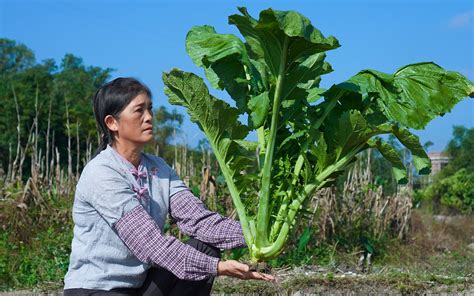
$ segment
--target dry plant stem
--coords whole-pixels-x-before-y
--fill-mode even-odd
[[[11,176],[11,181],[13,182],[16,177],[17,168],[20,155],[21,143],[21,120],[19,110],[18,102],[14,86],[12,84],[12,91],[16,110],[17,120],[17,147],[16,152],[15,159],[13,162]]]
[[[60,155],[57,147],[55,147],[56,158],[56,162],[55,175],[56,183],[58,190],[59,191],[60,191],[61,185],[61,178],[60,161]]]
[[[92,154],[92,145],[90,137],[90,135],[88,135],[86,139],[86,154],[82,161],[84,166],[90,161]],[[157,153],[156,155],[158,155]]]
[[[48,175],[49,183],[50,188],[52,186],[53,178],[53,173],[55,158],[55,132],[53,129],[53,133],[51,141],[51,156],[50,171],[50,175]]]
[[[68,140],[68,145],[67,149],[68,153],[68,178],[71,178],[72,174],[73,176],[72,168],[71,141],[70,121],[69,115],[68,100],[66,96],[65,97],[66,117],[66,124]]]
[[[12,171],[13,167],[12,158],[12,145],[10,141],[9,146],[9,159],[7,171],[6,178],[4,183],[7,183],[10,179],[11,181],[11,175],[10,175]]]
[[[370,156],[365,167],[362,167],[363,161],[356,162],[353,168],[349,171],[348,176],[344,184],[344,189],[341,193],[337,193],[333,188],[324,189],[316,193],[320,212],[319,216],[315,222],[320,230],[320,235],[324,240],[334,235],[336,230],[334,221],[347,221],[345,225],[351,225],[357,221],[362,219],[366,223],[374,223],[373,232],[374,237],[379,238],[391,227],[396,226],[395,231],[400,239],[406,235],[411,217],[411,186],[406,186],[402,187],[394,195],[384,197],[382,187],[372,189],[369,185],[373,184],[373,177],[370,171]],[[363,188],[369,188],[364,192]],[[340,194],[340,198],[335,196]]]
[[[36,124],[37,120],[37,118],[35,118],[29,130],[29,132],[27,142],[24,149],[20,149],[20,155],[21,153],[20,162],[19,164],[17,178],[21,179],[23,170],[22,171],[24,161],[25,161],[28,152],[28,148],[29,148],[33,138],[34,134],[33,135],[33,130]]]
[[[75,173],[76,177],[75,179],[78,180],[79,176],[79,172],[80,156],[80,148],[79,131],[79,123],[80,122],[76,121],[76,175]]]
[[[36,88],[35,99],[35,113],[34,124],[35,128],[34,139],[33,151],[31,159],[31,172],[33,180],[33,182],[37,182],[38,176],[38,172],[37,168],[39,159],[38,156],[38,119],[39,115],[38,104],[39,88],[37,84]]]
[[[45,155],[46,161],[45,177],[49,179],[50,166],[49,162],[50,148],[49,150],[50,140],[51,118],[52,104],[52,96],[49,101],[48,116],[47,126],[46,137],[46,151]]]

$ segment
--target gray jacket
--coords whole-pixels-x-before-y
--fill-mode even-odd
[[[118,287],[140,287],[145,279],[147,270],[151,266],[138,260],[120,239],[113,225],[125,214],[138,205],[142,205],[162,230],[169,210],[169,197],[176,193],[188,188],[162,158],[143,153],[139,171],[148,173],[147,184],[139,184],[133,174],[133,170],[137,171],[131,163],[123,159],[110,145],[85,166],[76,188],[73,210],[74,232],[69,268],[64,280],[65,284],[64,289],[81,288],[99,289],[108,290]],[[150,198],[140,198],[139,187],[145,187]]]

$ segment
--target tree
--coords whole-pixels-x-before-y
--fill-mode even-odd
[[[81,59],[71,54],[65,55],[59,67],[52,58],[39,63],[35,61],[33,52],[26,46],[7,39],[0,39],[0,70],[0,102],[3,110],[0,116],[0,161],[5,172],[10,164],[21,153],[30,153],[25,149],[34,143],[37,154],[40,150],[45,160],[53,158],[53,141],[61,156],[61,163],[70,162],[64,156],[70,152],[71,163],[77,170],[80,161],[76,156],[84,154],[88,142],[95,149],[97,142],[95,123],[92,108],[92,97],[96,89],[107,80],[112,69],[103,69],[91,66],[86,67]],[[23,166],[27,167],[29,159],[27,157]]]
[[[453,137],[447,145],[446,150],[451,159],[447,166],[440,172],[440,177],[447,177],[452,175],[456,172],[462,169],[466,169],[468,173],[469,172],[474,172],[474,128],[467,128],[463,126],[454,126],[452,133]]]
[[[23,71],[28,68],[32,67],[35,63],[35,58],[33,52],[23,44],[18,44],[14,41],[9,39],[0,39],[0,75],[3,76],[8,74],[15,73]]]
[[[155,127],[154,131],[155,137],[155,143],[159,148],[159,154],[168,160],[172,159],[172,155],[169,154],[173,152],[169,147],[171,140],[181,133],[180,128],[183,122],[183,115],[179,113],[174,109],[170,112],[164,106],[160,106],[157,110],[154,111],[154,123]]]
[[[61,128],[64,132],[60,140],[64,148],[69,146],[69,138],[71,139],[73,147],[77,147],[77,133],[79,133],[79,151],[85,151],[91,144],[93,151],[97,146],[97,135],[95,119],[93,114],[92,99],[98,87],[105,83],[113,69],[109,68],[103,69],[99,67],[89,66],[85,66],[82,59],[71,54],[66,54],[62,60],[59,70],[55,75],[55,87],[53,95],[59,104],[61,112]],[[73,156],[77,158],[77,148],[73,150]]]
[[[474,155],[472,152],[474,148],[474,128],[467,128],[463,126],[453,126],[453,136],[447,146],[446,151],[450,157],[450,161],[447,166],[442,169],[435,177],[433,183],[424,190],[422,194],[424,199],[432,201],[435,211],[441,210],[439,206],[442,205],[447,207],[452,210],[464,213],[470,213],[474,212]]]

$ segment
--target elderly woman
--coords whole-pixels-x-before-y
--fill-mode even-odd
[[[143,146],[153,138],[151,92],[146,86],[131,78],[118,78],[100,87],[94,97],[93,104],[95,117],[101,138],[100,146],[95,156],[85,167],[77,184],[73,209],[74,231],[69,268],[65,278],[64,295],[209,295],[215,276],[224,275],[245,279],[275,280],[269,275],[250,271],[248,266],[233,260],[220,261],[220,249],[228,249],[246,246],[239,222],[223,217],[217,213],[209,211],[199,199],[194,196],[173,170],[160,157],[143,153]],[[163,235],[163,225],[168,214],[176,221],[179,228],[192,238],[184,243],[174,237]]]

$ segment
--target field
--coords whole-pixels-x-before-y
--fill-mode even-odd
[[[253,295],[290,295],[314,295],[378,295],[382,294],[397,295],[434,295],[445,292],[449,295],[468,295],[474,292],[474,249],[474,220],[472,215],[434,215],[424,207],[411,211],[406,233],[401,240],[396,237],[384,239],[374,246],[373,257],[367,258],[369,253],[356,243],[351,248],[341,247],[327,238],[325,242],[320,233],[315,237],[317,241],[307,244],[302,252],[297,250],[298,240],[275,260],[271,261],[267,271],[276,276],[278,282],[273,284],[256,281],[243,281],[226,277],[217,277],[212,292],[217,295],[238,294]],[[2,287],[2,295],[61,294],[62,276],[66,270],[69,251],[69,242],[64,240],[70,239],[70,221],[65,213],[63,218],[69,226],[63,229],[58,236],[57,230],[51,227],[41,234],[39,238],[30,242],[30,246],[8,247],[7,254],[2,254],[2,267],[16,274],[10,274],[11,281]],[[227,251],[223,257],[246,259],[246,255]],[[328,194],[320,195],[321,204]],[[176,232],[177,228],[171,227],[170,232]],[[318,218],[325,214],[321,211]],[[70,212],[64,208],[64,213]],[[300,241],[302,236],[297,236]]]

